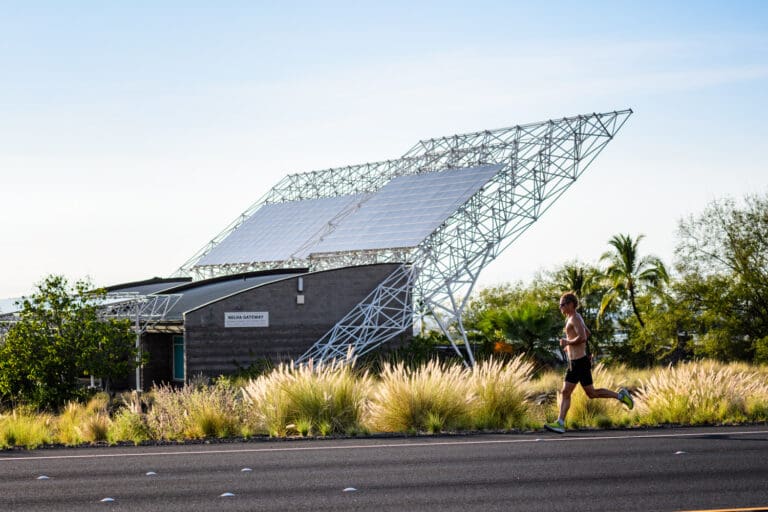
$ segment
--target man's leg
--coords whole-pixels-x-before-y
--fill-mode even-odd
[[[597,388],[596,390],[592,384],[586,386],[582,386],[586,394],[590,399],[599,398],[610,398],[619,399],[619,395],[615,392],[608,389],[602,388]]]
[[[565,381],[561,391],[560,414],[559,412],[558,422],[564,423],[571,403],[571,396],[577,384]]]
[[[576,385],[576,383],[565,381],[561,393],[560,410],[558,420],[551,423],[545,423],[545,429],[562,435],[565,431],[565,418],[570,407],[571,397],[573,391]]]
[[[583,386],[585,392],[590,399],[599,398],[613,398],[618,400],[632,410],[634,406],[634,401],[626,388],[621,388],[618,393],[604,388],[595,389],[592,385]]]

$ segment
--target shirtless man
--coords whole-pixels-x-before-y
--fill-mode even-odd
[[[633,400],[626,388],[621,388],[618,393],[604,388],[594,389],[591,371],[591,362],[587,352],[587,340],[590,333],[577,309],[579,304],[578,299],[574,293],[570,292],[561,295],[559,306],[561,311],[566,317],[565,330],[565,338],[560,338],[560,346],[565,350],[568,361],[568,368],[562,390],[559,416],[556,422],[544,424],[545,429],[561,434],[565,432],[565,419],[571,403],[571,394],[579,382],[589,399],[600,398],[611,398],[619,400],[631,410],[634,405]]]

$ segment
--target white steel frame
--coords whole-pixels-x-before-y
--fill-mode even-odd
[[[335,359],[346,356],[351,346],[357,356],[367,353],[406,330],[412,323],[415,315],[432,315],[459,355],[463,356],[458,343],[464,342],[467,364],[474,365],[474,358],[461,318],[481,270],[527,230],[580,176],[618,132],[632,113],[628,110],[599,113],[421,141],[399,159],[287,176],[179,269],[176,274],[202,278],[268,268],[307,267],[313,270],[383,262],[401,262],[401,266],[319,340],[298,361]],[[309,259],[198,267],[194,264],[264,204],[361,193],[373,193],[396,176],[478,166],[497,163],[502,166],[496,175],[416,248],[397,248],[310,255]],[[333,230],[330,222],[322,231]]]
[[[127,318],[132,320],[133,324],[132,328],[136,336],[135,343],[138,364],[135,371],[136,391],[142,392],[141,373],[141,335],[158,322],[163,320],[171,309],[181,298],[181,294],[171,294],[145,295],[134,292],[111,292],[106,295],[106,300],[110,302],[101,306],[101,318]]]
[[[119,319],[129,318],[133,323],[132,329],[136,335],[135,345],[137,350],[137,361],[141,362],[141,335],[158,322],[163,320],[169,311],[181,298],[181,294],[145,295],[135,292],[112,292],[105,295],[105,302],[99,306],[99,316],[104,319],[114,318]],[[11,326],[19,321],[17,312],[0,316],[0,342]],[[141,366],[136,367],[136,390],[141,392]]]

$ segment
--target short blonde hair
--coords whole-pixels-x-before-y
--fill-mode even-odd
[[[562,303],[572,303],[578,308],[580,304],[577,296],[574,292],[570,291],[569,292],[563,293],[563,294],[560,299],[561,304]]]

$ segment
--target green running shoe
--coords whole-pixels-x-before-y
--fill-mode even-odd
[[[626,388],[620,388],[618,395],[618,399],[628,407],[628,409],[632,410],[634,406],[634,401],[629,392]]]
[[[565,425],[560,423],[556,421],[555,422],[547,423],[544,424],[544,428],[549,431],[554,432],[559,434],[563,434],[565,431]]]

